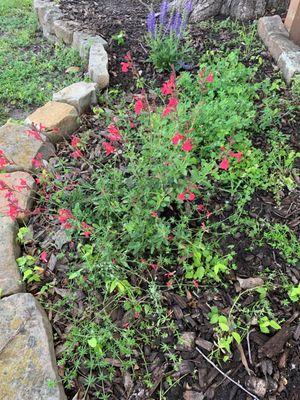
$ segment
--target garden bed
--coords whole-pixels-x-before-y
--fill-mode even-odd
[[[70,0],[63,0],[60,5],[70,18],[79,18],[107,39],[125,30],[125,44],[112,39],[109,48],[113,87],[100,96],[99,106],[82,118],[82,127],[70,143],[59,144],[57,153],[38,179],[40,199],[35,214],[19,236],[24,248],[24,256],[19,262],[24,270],[33,270],[26,288],[41,300],[48,311],[53,326],[60,373],[70,399],[247,399],[245,392],[218,373],[204,358],[199,349],[232,378],[253,392],[247,380],[249,369],[268,388],[262,398],[295,400],[299,398],[299,280],[299,213],[300,209],[296,155],[300,119],[296,94],[285,86],[270,58],[257,39],[254,25],[245,26],[229,21],[210,21],[192,26],[193,42],[201,58],[174,83],[169,72],[157,74],[149,62],[143,36],[145,32],[142,22],[149,11],[139,1],[88,7],[92,2],[75,3]],[[125,74],[120,65],[129,49],[135,66]],[[165,107],[175,95],[178,103]],[[142,87],[138,75],[146,79]]]

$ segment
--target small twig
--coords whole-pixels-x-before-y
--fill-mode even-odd
[[[240,384],[234,380],[225,373],[215,364],[197,347],[196,346],[196,350],[202,355],[204,359],[208,362],[220,373],[229,380],[236,385],[245,392],[249,395],[255,400],[259,400],[255,395],[250,392]]]
[[[247,339],[248,353],[249,361],[251,365],[253,364],[252,359],[251,349],[250,340],[250,334],[255,330],[253,329],[251,330],[247,333],[246,341]]]

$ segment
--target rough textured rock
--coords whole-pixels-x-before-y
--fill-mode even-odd
[[[99,36],[94,36],[85,32],[80,31],[76,31],[73,36],[73,40],[72,47],[78,51],[80,55],[81,58],[88,61],[90,49],[94,43],[99,43],[103,46],[107,46],[107,42],[102,38]]]
[[[260,397],[260,398],[264,398],[267,392],[267,382],[263,379],[258,378],[254,376],[250,376],[246,378],[246,388],[252,393]]]
[[[65,137],[74,133],[79,126],[79,122],[78,113],[75,107],[65,103],[55,102],[48,102],[42,107],[36,110],[35,112],[28,116],[25,122],[31,125],[32,123],[37,124],[43,124],[46,128],[44,134],[48,137],[51,142],[55,143],[61,141]]]
[[[71,45],[73,42],[73,37],[74,33],[78,28],[79,24],[75,23],[77,22],[60,20],[55,20],[53,24],[54,33],[58,39],[68,45]]]
[[[41,135],[44,141],[39,141],[34,138],[27,135],[26,132],[29,128],[23,126],[10,123],[7,123],[0,128],[0,150],[3,150],[5,155],[12,163],[7,165],[1,171],[10,172],[24,170],[34,170],[31,159],[36,157],[38,153],[42,153],[42,158],[46,160],[51,156],[53,156],[55,152],[53,145],[47,141],[45,136]]]
[[[84,112],[89,109],[91,105],[97,104],[96,89],[96,83],[79,82],[73,84],[54,94],[53,95],[53,101],[63,102],[71,105],[75,107],[80,115]]]
[[[287,83],[291,83],[291,82],[293,78],[298,79],[300,80],[300,51],[296,52],[284,53],[279,57],[278,61],[278,65],[280,68]]]
[[[276,8],[277,7],[286,7],[290,0],[193,0],[193,11],[191,16],[194,21],[204,20],[210,17],[220,14],[241,20],[252,20],[263,15],[266,11],[268,7]],[[185,0],[175,0],[173,4],[176,6],[181,7],[185,2]]]
[[[37,13],[40,25],[42,26],[44,36],[51,42],[56,42],[57,40],[54,29],[54,22],[62,17],[62,14],[60,10],[58,5],[53,2],[48,1],[44,0],[34,0],[34,7]]]
[[[16,244],[16,240],[15,240],[18,228],[17,223],[10,218],[0,214],[0,297],[17,293],[23,290],[21,275],[15,260],[19,255],[19,248]],[[2,338],[2,332],[0,328],[0,343]],[[2,319],[2,314],[0,311],[0,326]],[[1,352],[0,354],[0,372],[1,370]],[[0,397],[2,400],[1,393],[1,383],[0,386]]]
[[[94,83],[95,81],[101,90],[109,85],[108,60],[108,56],[103,45],[98,42],[91,46],[90,51],[88,71],[89,76]]]
[[[270,37],[275,34],[276,35],[281,35],[287,37],[289,36],[288,33],[287,29],[286,29],[280,16],[278,15],[273,15],[275,16],[271,16],[260,18],[258,22],[258,33],[261,38],[265,44],[267,46],[268,46],[270,41]]]
[[[33,200],[33,192],[35,188],[35,182],[32,176],[25,172],[15,172],[9,173],[0,174],[0,186],[2,189],[0,192],[0,214],[5,215],[9,215],[9,206],[10,202],[7,195],[10,194],[14,197],[12,199],[13,203],[16,199],[18,209],[16,217],[19,223],[25,222],[28,218],[28,211],[30,210]]]
[[[57,371],[53,345],[52,332],[50,324],[45,313],[39,304],[31,294],[21,293],[0,300],[0,313],[1,317],[0,322],[0,347],[2,350],[0,356],[0,398],[10,400],[67,400],[60,383]]]
[[[204,394],[199,392],[188,390],[184,392],[183,396],[183,400],[203,400],[204,398]]]

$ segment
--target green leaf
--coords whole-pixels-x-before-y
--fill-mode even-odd
[[[235,339],[238,344],[240,344],[242,340],[241,337],[238,332],[232,332],[232,335],[234,339]]]
[[[276,330],[280,330],[281,328],[281,327],[275,320],[271,320],[270,319],[269,324],[272,328]]]
[[[93,348],[96,348],[98,343],[96,338],[94,337],[88,340],[88,342],[89,346]]]
[[[227,332],[229,331],[229,326],[227,324],[220,322],[219,321],[219,325],[222,331]]]

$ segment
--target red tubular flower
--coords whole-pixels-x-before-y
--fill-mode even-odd
[[[60,223],[65,229],[69,229],[73,227],[72,226],[69,221],[73,219],[74,219],[74,217],[70,210],[66,209],[60,209],[58,219]]]
[[[238,162],[240,162],[243,155],[243,153],[242,152],[238,152],[236,153],[232,151],[230,151],[229,154],[230,156],[236,159],[237,159]]]
[[[78,146],[80,143],[80,138],[74,135],[72,135],[71,146],[74,147],[78,147]]]
[[[206,77],[206,81],[209,83],[213,83],[214,81],[214,77],[213,73],[211,73]]]
[[[110,143],[106,142],[103,142],[102,145],[106,152],[106,154],[107,156],[115,152],[115,150],[114,145],[113,147]]]
[[[130,64],[126,62],[121,62],[121,68],[122,72],[126,73],[128,72],[130,68]]]
[[[83,154],[80,149],[79,149],[75,150],[75,151],[71,153],[71,157],[75,159],[82,158],[83,156]]]
[[[32,158],[32,165],[36,168],[40,168],[42,165],[42,153],[38,153],[36,157],[37,158]]]
[[[187,198],[191,201],[195,200],[196,197],[194,193],[190,192],[189,194],[189,198]]]
[[[43,263],[47,263],[48,261],[47,259],[48,255],[46,251],[43,251],[40,255],[40,259]]]
[[[179,199],[177,200],[184,201],[185,201],[186,197],[186,192],[185,191],[183,192],[179,194],[178,194],[177,198]]]
[[[175,74],[173,71],[170,76],[169,80],[164,83],[161,89],[161,93],[164,95],[173,95],[176,88],[175,78]]]
[[[182,150],[185,152],[190,152],[193,148],[193,147],[192,143],[190,139],[187,139],[182,145]]]
[[[173,144],[176,145],[180,142],[179,141],[185,138],[185,136],[180,134],[179,132],[176,132],[174,136],[172,138],[172,140],[171,138]]]
[[[119,130],[115,125],[111,124],[108,127],[108,132],[111,134],[107,137],[113,142],[116,141],[120,141],[122,138],[122,136]]]
[[[223,159],[219,165],[219,167],[223,170],[228,170],[230,163],[229,161],[226,157],[224,158]]]
[[[133,62],[132,60],[131,53],[129,52],[125,55],[124,59],[126,60],[125,62],[121,62],[121,68],[122,72],[126,73],[131,69],[133,68]]]
[[[141,98],[137,98],[135,104],[135,108],[134,110],[136,115],[140,115],[142,110],[144,109],[144,104]]]
[[[174,97],[172,97],[171,99],[170,97],[168,104],[163,111],[163,115],[164,117],[168,115],[170,113],[176,111],[178,103],[178,99]]]

